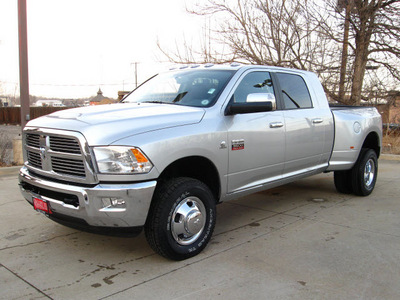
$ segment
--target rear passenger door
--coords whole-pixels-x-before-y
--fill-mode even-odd
[[[285,152],[285,163],[283,176],[292,176],[315,168],[319,165],[323,151],[325,138],[325,128],[324,119],[319,116],[319,109],[314,107],[310,93],[304,80],[300,75],[288,73],[283,73],[277,72],[276,76],[279,82],[280,93],[283,100],[283,111],[285,126],[285,139],[286,143]]]

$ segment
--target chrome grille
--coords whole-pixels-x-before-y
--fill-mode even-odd
[[[58,173],[76,176],[84,177],[85,175],[85,168],[82,160],[70,159],[62,157],[52,157],[51,160],[52,167],[53,171]]]
[[[66,153],[81,154],[81,150],[78,141],[72,138],[60,137],[54,136],[50,136],[50,149],[54,151]]]
[[[42,169],[42,164],[40,154],[35,152],[27,151],[28,161],[31,165],[37,168]]]
[[[40,135],[36,134],[27,134],[26,141],[28,146],[35,147],[35,148],[39,148],[40,146]]]
[[[85,150],[85,141],[81,134],[52,130],[29,131],[28,129],[25,133],[25,148],[28,162],[27,165],[35,169],[40,175],[54,177],[58,179],[86,183],[93,182],[94,178],[89,161],[90,157]]]

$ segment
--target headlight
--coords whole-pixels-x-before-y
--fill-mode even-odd
[[[139,149],[131,147],[115,146],[109,146],[105,147],[95,147],[93,148],[97,163],[98,169],[100,173],[111,173],[124,174],[135,173],[133,174],[142,173],[148,173],[152,169],[153,165],[149,160]]]

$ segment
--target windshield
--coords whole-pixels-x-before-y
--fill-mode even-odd
[[[213,105],[235,71],[231,70],[185,70],[185,71],[165,73],[157,75],[146,82],[126,97],[122,102],[128,103],[137,102],[164,103],[200,107],[208,107]]]

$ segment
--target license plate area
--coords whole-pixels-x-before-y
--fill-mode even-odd
[[[33,197],[33,201],[34,207],[35,210],[46,214],[50,214],[52,213],[48,202],[42,199]]]

